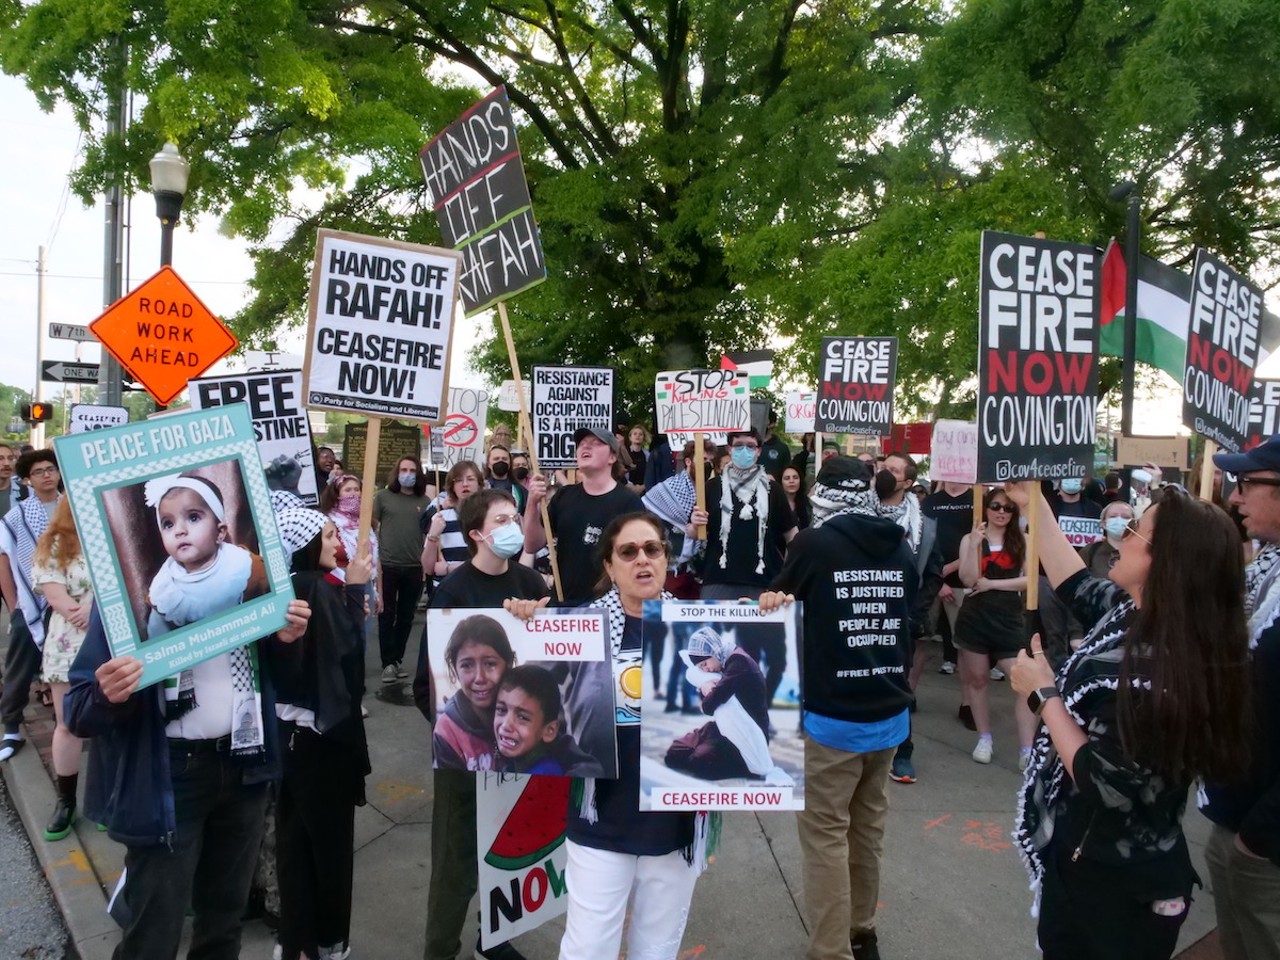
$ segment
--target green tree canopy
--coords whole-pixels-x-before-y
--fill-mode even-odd
[[[902,339],[900,378],[909,411],[934,384],[952,404],[975,367],[977,242],[986,227],[1100,244],[1123,228],[1123,211],[1106,199],[1113,183],[1133,178],[1144,195],[1147,251],[1181,260],[1199,242],[1265,279],[1276,266],[1279,24],[1272,0],[1135,0],[1122,6],[1100,0],[815,0],[758,0],[733,5],[696,0],[550,0],[342,3],[332,0],[0,1],[0,66],[23,77],[45,105],[66,99],[90,136],[75,188],[87,200],[118,176],[136,186],[160,141],[173,138],[193,162],[190,210],[219,212],[228,228],[257,244],[253,299],[233,323],[248,344],[272,340],[282,325],[301,322],[317,225],[438,244],[417,161],[419,147],[491,86],[505,82],[521,126],[521,143],[549,271],[548,282],[520,296],[510,310],[522,362],[608,362],[622,369],[628,408],[647,411],[656,369],[713,362],[719,350],[795,341],[783,364],[801,375],[813,369],[817,339],[828,333],[897,333]],[[124,87],[140,96],[139,116],[122,139],[101,136],[109,92]],[[502,344],[490,342],[476,359],[496,381],[507,367]],[[283,242],[266,242],[281,220],[292,226]]]

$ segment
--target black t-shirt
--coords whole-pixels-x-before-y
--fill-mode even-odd
[[[598,821],[593,824],[584,819],[576,806],[571,805],[568,819],[567,836],[577,844],[591,848],[641,856],[662,856],[689,846],[693,841],[695,815],[690,813],[639,812],[640,780],[640,724],[632,723],[617,726],[619,773],[618,779],[596,779],[595,784],[595,801]],[[642,647],[642,619],[628,616],[625,622],[621,649],[625,652],[639,652]]]
[[[972,489],[954,497],[947,494],[943,488],[925,497],[922,506],[923,514],[937,521],[937,542],[944,564],[958,560],[962,538],[972,530],[974,522]],[[944,582],[955,588],[963,587],[957,570],[946,577]]]
[[[721,567],[721,526],[722,516],[720,502],[723,478],[717,477],[707,484],[706,499],[708,513],[706,559],[704,570],[704,584],[744,584],[764,587],[769,585],[782,568],[786,547],[784,534],[798,525],[785,493],[777,482],[770,483],[768,493],[768,512],[763,548],[764,569],[762,573],[756,571],[760,556],[759,528],[752,503],[753,516],[749,519],[742,518],[743,504],[734,495],[725,567]]]
[[[644,505],[639,496],[620,483],[609,492],[598,496],[588,495],[580,483],[561,488],[549,501],[548,510],[555,542],[557,561],[564,593],[563,604],[576,605],[595,597],[595,585],[602,574],[602,565],[597,556],[597,544],[603,531],[614,518],[630,512],[644,511]]]

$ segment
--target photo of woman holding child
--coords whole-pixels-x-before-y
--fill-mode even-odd
[[[435,677],[439,700],[433,736],[434,766],[438,768],[579,777],[600,776],[616,768],[616,757],[595,757],[581,746],[594,740],[586,731],[575,729],[573,704],[580,695],[582,673],[571,668],[580,664],[552,661],[519,663],[507,631],[519,622],[497,609],[490,614],[473,612],[461,619],[447,620],[452,611],[430,614],[444,618],[439,631],[429,624],[428,637],[448,631],[442,655],[432,658],[432,663],[444,663],[445,675]],[[609,683],[601,683],[597,698],[609,701],[608,719],[612,722],[612,691]],[[583,709],[581,715],[602,713]]]

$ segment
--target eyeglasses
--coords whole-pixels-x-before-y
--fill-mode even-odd
[[[1015,512],[1016,508],[1013,504],[996,502],[989,505],[987,509],[993,512],[1012,514]]]
[[[648,559],[658,559],[665,556],[666,550],[665,546],[661,541],[651,540],[641,544],[630,543],[619,545],[615,548],[615,553],[618,558],[627,562],[635,561],[642,549]]]
[[[1280,478],[1239,475],[1231,473],[1226,473],[1225,478],[1236,485],[1242,494],[1245,492],[1247,486],[1265,486],[1280,487]]]
[[[1121,538],[1122,540],[1127,540],[1131,537],[1136,537],[1151,546],[1152,541],[1138,532],[1139,519],[1133,517],[1127,524]]]
[[[742,449],[755,450],[759,449],[758,445],[752,442],[736,442],[732,444],[732,449]]]
[[[59,473],[57,467],[53,466],[48,466],[32,469],[29,473],[29,477],[33,478],[46,476]]]
[[[522,515],[518,514],[503,514],[495,515],[492,520],[496,526],[504,526],[509,523],[514,522],[518,524],[522,524]]]

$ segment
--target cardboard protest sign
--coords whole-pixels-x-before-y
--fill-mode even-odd
[[[1184,379],[1183,423],[1232,454],[1241,451],[1248,437],[1250,393],[1258,358],[1262,303],[1261,290],[1209,252],[1197,248],[1192,275],[1192,294]]]
[[[547,274],[521,159],[514,122],[505,88],[497,87],[422,148],[419,159],[445,244],[462,252],[463,262],[459,283],[465,311],[468,316],[542,282]]]
[[[545,609],[526,622],[498,609],[427,610],[427,635],[436,702],[433,763],[436,768],[566,776],[617,777],[617,764],[612,661],[607,640],[604,610]]]
[[[112,654],[134,656],[143,663],[142,686],[147,686],[202,661],[268,635],[284,626],[287,604],[293,597],[288,558],[281,544],[247,406],[238,404],[205,411],[191,411],[57,439],[55,448],[88,565],[95,596]]]
[[[1097,342],[1100,288],[1098,252],[1093,247],[986,231],[983,235],[981,251],[979,380],[977,404],[979,433],[978,480],[1086,478],[1093,468],[1098,392]]]
[[[459,462],[467,460],[483,465],[485,450],[484,434],[487,418],[489,397],[487,391],[478,388],[464,387],[450,387],[448,413],[441,429],[443,444],[443,469],[449,469]]]
[[[298,495],[306,504],[315,506],[319,502],[312,450],[311,432],[306,409],[302,402],[302,375],[299,369],[196,379],[189,381],[188,388],[192,409],[203,410],[240,402],[248,404],[268,485],[272,489],[285,489]]]
[[[373,237],[322,229],[317,232],[317,247],[310,291],[310,307],[304,375],[307,405],[314,408],[438,422],[443,414],[460,258],[454,251]]]
[[[824,337],[821,348],[814,428],[817,432],[883,436],[890,432],[893,421],[893,396],[896,371],[897,337]]]
[[[750,429],[751,419],[749,376],[746,372],[726,370],[678,370],[658,373],[655,382],[657,432],[665,434],[674,451],[695,439],[694,434],[701,431],[716,443],[726,443],[726,433]]]
[[[1252,385],[1250,396],[1250,408],[1247,434],[1244,449],[1252,449],[1280,432],[1280,380],[1255,380]]]
[[[476,830],[481,922],[480,945],[486,949],[533,929],[567,911],[565,870],[567,865],[567,851],[564,845],[571,781],[567,778],[516,775],[487,771],[476,775]]]
[[[129,423],[129,410],[121,406],[89,404],[75,404],[69,409],[68,434],[77,434]]]
[[[425,463],[435,467],[441,467],[445,462],[445,447],[443,435],[444,427],[438,425],[434,427],[424,427],[428,442],[428,452]]]
[[[535,366],[531,368],[530,380],[532,400],[531,415],[535,454],[541,470],[576,467],[574,432],[583,427],[613,430],[615,372],[611,367]]]
[[[787,392],[785,399],[786,404],[785,433],[797,435],[814,432],[816,402],[817,392]]]
[[[1080,549],[1101,539],[1103,535],[1100,519],[1095,517],[1079,516],[1072,516],[1065,513],[1059,513],[1057,521],[1059,528],[1070,544],[1076,549]]]
[[[795,723],[801,703],[799,659],[801,604],[796,603],[766,615],[757,604],[732,601],[646,601],[643,629],[665,633],[672,687],[666,691],[674,704],[683,683],[691,683],[703,712],[697,715],[646,709],[641,712],[641,760],[640,811],[804,809],[804,748]],[[769,689],[761,660],[771,673],[781,673],[776,691]],[[645,700],[650,703],[658,697],[645,676]],[[714,661],[701,660],[711,650]],[[778,731],[769,739],[770,725]]]
[[[420,458],[422,434],[419,428],[394,421],[385,421],[382,425],[376,459],[376,476],[379,484],[386,484],[395,473],[401,459],[405,457]],[[368,422],[355,422],[344,425],[343,463],[348,473],[357,473],[358,465],[363,464],[367,447]]]
[[[976,483],[978,444],[977,424],[954,420],[938,420],[934,425],[929,461],[929,479],[945,482],[968,484]]]
[[[1121,465],[1138,466],[1149,463],[1165,468],[1174,468],[1180,471],[1189,468],[1189,438],[1172,436],[1162,437],[1135,436],[1131,437],[1116,437],[1116,455],[1115,462]],[[1259,409],[1257,424],[1276,423],[1274,416],[1269,417]],[[1267,391],[1259,388],[1262,382],[1256,380],[1254,396],[1266,402]],[[1280,406],[1280,382],[1277,382],[1275,390],[1269,393],[1275,397],[1275,403]],[[1255,409],[1251,405],[1251,432],[1253,432]]]
[[[506,412],[518,412],[520,408],[520,394],[516,389],[515,380],[502,380],[497,406],[499,410]],[[530,384],[528,380],[523,380],[522,385],[526,408],[531,407],[532,400]]]

